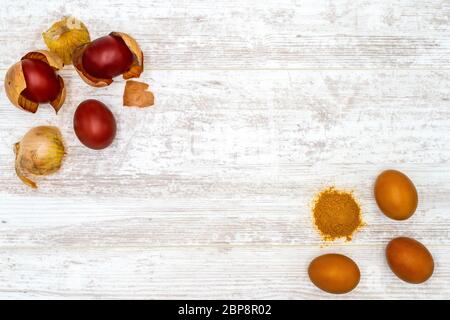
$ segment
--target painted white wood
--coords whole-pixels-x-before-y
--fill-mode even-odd
[[[392,299],[448,298],[450,291],[447,280],[450,272],[448,261],[450,257],[449,249],[440,247],[429,247],[437,259],[435,275],[427,282],[418,287],[401,281],[390,272],[384,260],[372,258],[383,254],[383,246],[370,248],[357,246],[320,249],[315,246],[252,246],[161,247],[157,248],[142,246],[138,248],[104,248],[91,246],[71,248],[45,248],[37,250],[25,248],[2,251],[0,255],[0,266],[2,270],[9,270],[8,274],[0,273],[2,296],[10,298],[117,298],[168,299],[166,298],[193,299],[217,298],[226,299],[240,299],[244,297],[258,299],[297,299],[301,298],[328,299],[375,299],[394,298]],[[338,252],[348,255],[358,262],[361,268],[361,281],[357,288],[349,294],[337,296],[331,296],[318,290],[309,280],[305,270],[310,262],[318,253]]]
[[[122,2],[100,1],[52,1],[45,3],[26,1],[6,1],[0,13],[0,77],[26,51],[44,47],[39,34],[62,15],[73,14],[86,21],[94,38],[114,30],[130,32],[144,48],[147,64],[142,79],[150,84],[156,96],[156,107],[140,110],[120,107],[124,82],[120,79],[107,88],[93,89],[81,81],[71,66],[62,72],[69,92],[67,102],[57,116],[45,105],[33,116],[12,107],[3,92],[0,97],[0,298],[336,298],[393,298],[397,299],[450,298],[450,149],[449,38],[450,1],[219,1],[213,6],[206,1]],[[22,184],[14,175],[12,146],[32,125],[55,124],[63,131],[69,154],[60,173],[38,181],[40,189],[33,191]],[[316,193],[328,184],[354,191],[362,207],[367,226],[354,236],[353,241],[325,246],[311,224],[310,203]],[[416,286],[405,284],[393,276],[384,262],[383,248],[390,238],[400,235],[412,236],[427,245],[436,259],[436,273],[428,283]],[[384,168],[396,168],[410,175],[421,196],[418,211],[409,221],[395,222],[380,214],[371,192],[376,176]],[[335,297],[320,292],[310,284],[305,270],[312,257],[327,252],[342,252],[354,258],[363,273],[360,286],[349,295]],[[72,116],[79,102],[92,97],[108,103],[118,120],[118,137],[111,147],[100,152],[87,149],[78,142],[72,130]]]
[[[2,35],[0,46],[15,49],[2,52],[1,60],[14,61],[20,53],[43,45],[39,34],[62,15],[72,14],[83,18],[95,38],[115,30],[132,33],[143,47],[153,69],[224,69],[299,68],[303,69],[332,68],[449,68],[450,62],[449,24],[450,4],[448,0],[382,0],[376,1],[356,0],[268,0],[262,1],[218,0],[212,5],[208,0],[197,0],[145,1],[141,0],[121,1],[116,0],[78,1],[51,0],[43,3],[39,1],[6,1],[2,2],[1,23]],[[18,37],[29,41],[17,41]]]

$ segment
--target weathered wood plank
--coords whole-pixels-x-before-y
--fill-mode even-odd
[[[94,194],[85,197],[63,198],[3,195],[1,205],[0,248],[27,247],[75,247],[79,246],[112,247],[165,246],[241,244],[280,244],[318,246],[324,244],[313,227],[310,210],[310,204],[313,196],[325,183],[307,177],[314,172],[307,170],[290,172],[298,177],[296,183],[288,186],[281,184],[258,189],[259,185],[240,184],[236,183],[232,186],[222,184],[218,187],[228,188],[229,200],[224,197],[215,199],[212,195],[207,193],[202,197],[196,193],[191,197],[158,198],[154,196],[138,198],[95,198]],[[375,171],[359,166],[360,170],[370,173],[364,175],[352,173],[343,179],[330,174],[329,179],[339,186],[353,187],[362,206],[366,227],[356,234],[352,244],[380,245],[385,243],[395,236],[406,235],[431,244],[450,246],[448,215],[450,208],[448,201],[448,187],[441,191],[435,191],[445,184],[447,178],[438,180],[441,174],[428,171],[412,170],[415,181],[435,181],[435,185],[419,183],[420,203],[416,214],[409,221],[397,222],[389,219],[380,213],[371,194],[372,185]],[[345,168],[336,166],[333,171],[345,172]],[[254,191],[245,193],[246,188]],[[325,181],[325,174],[320,179]]]
[[[72,14],[86,21],[94,38],[116,30],[132,33],[142,45],[148,62],[142,80],[149,82],[156,95],[156,107],[145,110],[121,108],[123,80],[101,90],[86,86],[70,67],[62,72],[69,90],[67,102],[57,117],[46,105],[33,116],[13,108],[2,93],[0,105],[0,298],[333,298],[310,285],[305,268],[313,257],[326,252],[341,252],[355,259],[362,270],[362,282],[355,292],[337,298],[449,298],[450,269],[450,183],[450,97],[448,92],[450,53],[450,1],[444,0],[319,1],[315,0],[228,1],[176,0],[160,2],[124,1],[7,1],[0,12],[0,77],[25,52],[44,46],[39,33],[63,15]],[[40,190],[29,190],[14,176],[12,146],[33,125],[52,124],[61,127],[70,153],[61,172],[40,182]],[[350,242],[325,247],[312,226],[309,206],[315,193],[329,184],[354,191],[362,206],[367,226]],[[393,276],[384,261],[383,248],[390,238],[401,235],[413,236],[428,246],[436,259],[436,273],[430,281],[420,286],[407,285]],[[373,180],[381,170],[393,167],[406,172],[416,184],[421,199],[417,213],[408,222],[390,221],[379,212],[372,195]],[[72,117],[78,103],[87,98],[98,98],[111,106],[119,125],[118,137],[111,147],[99,153],[81,146],[72,131]]]
[[[144,246],[140,248],[108,249],[83,247],[71,249],[50,248],[37,250],[29,249],[2,250],[0,254],[0,296],[10,298],[125,298],[163,299],[167,298],[192,299],[238,299],[244,297],[250,299],[327,299],[331,298],[348,299],[383,299],[388,297],[395,299],[448,298],[450,291],[448,284],[450,251],[446,248],[433,246],[429,248],[436,258],[436,268],[433,277],[422,285],[411,285],[400,280],[389,270],[384,257],[384,246],[369,247],[359,246],[336,247],[321,249],[317,247],[287,247],[279,246],[198,248],[194,247],[168,248],[149,248]],[[335,296],[322,292],[311,284],[306,271],[309,263],[315,256],[329,252],[335,252],[347,254],[359,264],[361,271],[361,282],[355,290],[345,295]]]
[[[68,1],[40,1],[6,1],[0,14],[2,34],[0,38],[2,68],[15,62],[21,54],[44,46],[39,34],[61,16],[73,14],[83,19],[89,27],[94,38],[116,31],[128,32],[134,35],[144,49],[149,68],[164,69],[267,69],[291,68],[310,69],[333,68],[345,69],[350,68],[448,68],[450,64],[450,2],[443,0],[425,0],[415,1],[405,0],[355,1],[351,0],[325,1],[306,0],[258,1],[220,0],[212,3],[203,0],[146,2],[138,1]],[[16,39],[28,39],[23,42]]]
[[[364,170],[373,170],[371,176],[385,166],[409,166],[409,170],[432,171],[438,176],[446,173],[450,157],[450,142],[447,136],[450,131],[450,103],[447,85],[450,76],[447,72],[401,71],[334,71],[312,72],[202,71],[198,72],[170,71],[153,71],[148,77],[157,96],[156,107],[144,110],[122,108],[120,96],[124,87],[120,83],[98,90],[88,87],[68,71],[64,73],[73,94],[57,116],[45,105],[34,116],[11,107],[5,96],[1,98],[0,119],[1,128],[0,167],[4,192],[25,195],[85,196],[90,191],[98,196],[165,197],[193,197],[197,195],[217,198],[258,193],[265,196],[274,191],[273,187],[284,185],[291,192],[303,180],[331,183],[330,178],[342,174],[363,174],[358,164],[364,165]],[[53,124],[60,127],[67,141],[69,156],[61,172],[41,182],[43,188],[33,193],[18,181],[13,171],[12,144],[20,139],[29,127],[39,124]],[[119,129],[116,141],[110,148],[100,152],[87,149],[79,143],[72,129],[72,117],[78,103],[93,96],[110,105],[118,120]],[[343,165],[345,172],[333,171],[333,165]],[[441,192],[449,187],[444,184],[434,192]],[[300,171],[296,177],[292,175],[297,165]],[[361,182],[371,185],[371,179]],[[283,195],[286,191],[282,190],[275,195]]]
[[[149,79],[158,95],[156,108],[144,110],[124,109],[113,101],[119,100],[122,86],[118,83],[106,89],[90,89],[68,70],[64,74],[74,95],[56,117],[46,106],[35,115],[26,114],[9,106],[4,97],[0,111],[1,138],[0,155],[4,160],[0,163],[2,200],[0,217],[7,223],[0,225],[0,245],[4,247],[75,246],[91,244],[95,246],[198,245],[266,243],[320,245],[321,241],[312,228],[309,205],[316,192],[329,184],[354,190],[363,208],[368,227],[358,234],[353,241],[363,244],[382,244],[395,235],[403,233],[434,244],[449,244],[449,222],[447,213],[450,208],[448,177],[450,141],[443,133],[450,132],[450,113],[447,85],[449,76],[446,72],[366,71],[279,72],[153,71]],[[61,172],[42,181],[39,191],[30,190],[14,176],[11,145],[24,133],[16,129],[43,123],[58,124],[67,139],[69,156]],[[377,173],[391,166],[409,174],[419,190],[421,200],[417,215],[407,223],[394,222],[381,215],[372,197],[372,186]],[[100,152],[90,150],[80,145],[72,131],[72,114],[80,100],[94,95],[111,105],[119,120],[118,140],[110,148]]]

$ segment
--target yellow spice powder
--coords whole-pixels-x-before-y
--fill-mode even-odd
[[[361,215],[361,209],[351,193],[343,191],[337,190],[333,187],[329,187],[318,194],[314,202],[313,211],[314,221],[317,228],[325,240],[331,241],[337,238],[346,238],[346,240],[351,240],[353,234],[356,230],[364,225]]]

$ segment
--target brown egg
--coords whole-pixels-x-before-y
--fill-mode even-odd
[[[418,197],[416,189],[413,183],[407,176],[400,172],[395,170],[386,170],[378,176],[375,183],[374,192],[376,201],[381,211],[388,217],[395,220],[405,220],[412,216],[417,207]]]
[[[337,254],[325,254],[314,259],[309,265],[308,272],[310,279],[317,287],[327,292],[337,294],[341,294],[349,292],[355,288],[358,284],[360,279],[360,270],[353,260],[343,255]]]
[[[390,241],[386,248],[386,255],[387,261],[392,271],[401,279],[407,282],[416,284],[421,283],[430,278],[434,270],[434,263],[432,255],[424,245],[413,239],[405,237],[399,237]]]

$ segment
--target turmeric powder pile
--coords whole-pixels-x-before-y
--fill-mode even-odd
[[[351,240],[353,233],[359,228],[364,225],[361,215],[361,209],[351,193],[337,190],[333,186],[322,191],[315,200],[313,210],[314,221],[317,228],[325,240],[331,241],[337,238],[346,238],[346,240]]]

